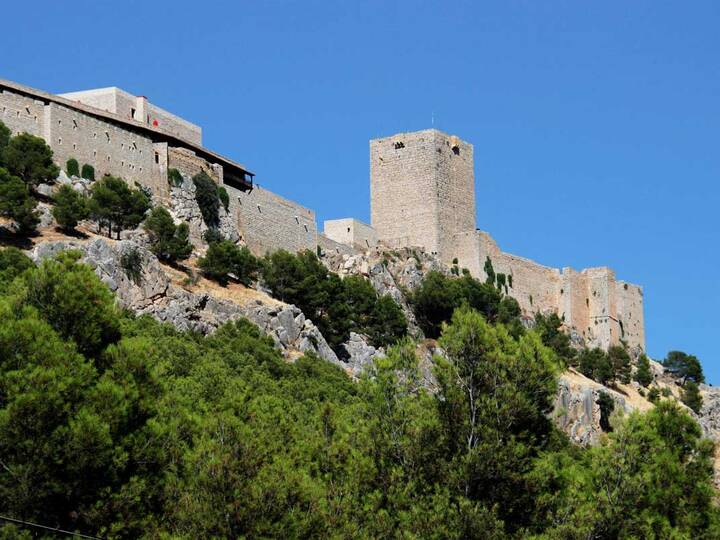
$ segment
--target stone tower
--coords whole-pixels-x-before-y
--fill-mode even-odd
[[[436,253],[447,263],[454,257],[456,234],[475,230],[475,209],[473,155],[473,145],[434,129],[409,133],[403,133],[370,141],[371,221],[380,241],[391,247],[418,246],[429,252]]]

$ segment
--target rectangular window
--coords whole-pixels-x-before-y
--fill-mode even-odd
[[[131,108],[131,118],[135,119],[136,114],[136,110],[133,108]]]
[[[159,153],[157,152],[155,152],[155,163],[158,164],[159,164]]]

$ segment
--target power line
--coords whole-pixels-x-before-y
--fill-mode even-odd
[[[0,520],[1,520],[26,526],[33,527],[58,533],[64,534],[80,538],[84,538],[94,540],[104,540],[98,537],[85,535],[80,533],[68,531],[60,529],[21,520],[13,518],[6,516],[0,515]]]

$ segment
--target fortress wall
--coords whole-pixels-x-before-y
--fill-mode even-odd
[[[198,145],[202,145],[202,131],[200,127],[177,116],[147,101],[147,113],[150,117],[151,125],[155,119],[158,123],[158,127],[176,135],[183,139]]]
[[[439,252],[438,225],[438,211],[435,195],[437,178],[431,157],[436,147],[434,132],[430,130],[413,133],[405,133],[370,141],[371,217],[371,225],[377,232],[378,240],[391,247],[420,246],[429,252]]]
[[[129,115],[131,105],[128,103],[119,102],[119,96],[122,92],[117,88],[110,87],[97,89],[60,94],[60,96],[73,101],[78,101],[87,105],[106,111],[118,114],[122,114],[122,110],[126,110]],[[128,97],[130,95],[125,93]]]
[[[616,306],[618,319],[623,323],[621,337],[627,342],[628,346],[633,347],[639,346],[644,349],[645,342],[644,327],[644,319],[643,292],[641,287],[622,281],[615,281],[615,292],[617,300]]]
[[[198,156],[191,150],[175,147],[170,147],[168,151],[168,168],[174,168],[180,171],[183,175],[191,178],[204,170],[217,184],[222,184],[222,166],[211,164],[204,159]]]
[[[606,349],[610,346],[618,343],[621,334],[616,312],[615,295],[615,275],[609,268],[603,267],[585,269],[583,273],[587,275],[588,288],[589,316],[589,345],[596,346]]]
[[[13,135],[26,132],[35,136],[43,137],[44,118],[45,112],[43,101],[36,100],[16,94],[7,90],[0,90],[0,119],[11,131]]]
[[[592,331],[590,325],[589,314],[588,284],[586,275],[569,268],[563,268],[561,276],[561,284],[559,294],[559,315],[565,319],[565,323],[568,328],[573,328],[586,339]]]
[[[315,215],[313,211],[260,187],[256,186],[251,192],[242,192],[233,188],[228,188],[231,198],[231,211],[233,211],[233,204],[237,204],[236,214],[242,239],[254,254],[260,255],[280,249],[296,252],[307,249],[315,251],[318,242]]]
[[[362,251],[375,246],[378,243],[376,231],[370,226],[358,220],[351,218],[344,218],[346,219],[326,220],[323,227],[324,233],[328,238],[337,242],[346,244],[358,250]]]
[[[333,253],[351,255],[355,255],[359,253],[354,248],[347,244],[335,241],[324,234],[319,233],[317,237],[318,245],[324,253]]]
[[[73,156],[81,165],[85,163],[91,164],[95,169],[96,179],[108,174],[123,178],[131,184],[135,182],[157,191],[160,187],[160,167],[155,164],[153,143],[150,139],[140,134],[68,108],[52,102],[46,108],[46,121],[48,128],[45,139],[54,151],[55,160],[63,169],[67,160]]]

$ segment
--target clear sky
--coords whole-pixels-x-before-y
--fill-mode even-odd
[[[491,233],[503,249],[551,266],[612,266],[619,278],[643,285],[648,353],[658,359],[674,348],[699,355],[712,382],[720,385],[720,249],[720,1],[649,0],[589,2],[568,1],[419,2],[369,1],[235,2],[45,1],[4,1],[0,48],[0,76],[54,93],[107,86],[119,86],[203,126],[205,145],[250,167],[260,184],[316,210],[318,220],[352,216],[369,221],[368,139],[433,125],[474,144],[478,227]]]

